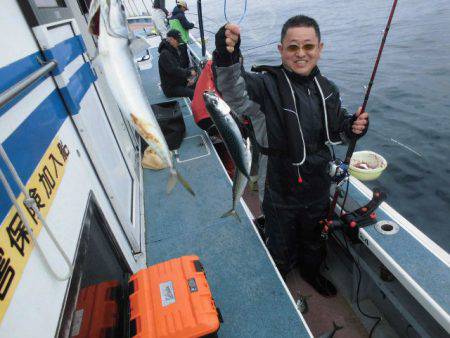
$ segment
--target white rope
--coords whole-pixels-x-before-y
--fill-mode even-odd
[[[297,110],[297,107],[295,95],[292,85],[287,75],[283,69],[282,70],[282,71],[285,77],[290,88],[292,97],[294,102],[294,107],[295,111],[293,111],[289,109],[283,108],[284,110],[292,113],[296,116],[300,132],[303,145],[303,157],[300,163],[291,163],[296,166],[300,166],[303,165],[306,159],[306,147],[299,117]]]
[[[44,261],[51,272],[57,280],[62,281],[68,280],[72,276],[73,266],[67,255],[48,226],[48,225],[38,208],[35,200],[30,197],[17,172],[1,144],[0,145],[0,154],[5,162],[13,177],[25,197],[24,203],[27,207],[31,207],[44,227],[56,247],[63,257],[69,269],[68,273],[61,277],[51,266],[45,255],[43,250],[35,237],[27,219],[18,203],[12,190],[4,174],[0,168],[0,178],[11,201],[14,205],[29,234],[37,249],[43,257]]]
[[[328,141],[329,144],[334,145],[338,145],[342,143],[343,142],[332,142],[329,135],[328,121],[326,104],[323,92],[321,87],[316,77],[314,77],[314,80],[319,90],[322,102],[324,114],[325,124],[326,133]],[[327,99],[329,97],[328,95]]]

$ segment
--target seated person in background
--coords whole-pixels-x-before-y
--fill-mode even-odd
[[[158,64],[162,90],[167,97],[189,97],[192,101],[194,94],[194,79],[196,75],[196,72],[182,67],[178,48],[181,40],[181,35],[179,31],[171,29],[167,33],[167,37],[161,43],[158,49],[160,54]]]
[[[185,68],[189,67],[190,62],[188,54],[187,45],[189,41],[189,30],[194,28],[194,24],[188,21],[186,17],[185,13],[188,9],[186,1],[182,0],[176,0],[176,4],[169,19],[169,24],[171,29],[175,29],[181,32],[182,40],[179,48],[181,57],[182,66]]]

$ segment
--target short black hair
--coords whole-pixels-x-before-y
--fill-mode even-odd
[[[303,15],[297,15],[288,19],[284,24],[282,28],[281,35],[281,42],[282,42],[289,28],[298,27],[310,27],[314,28],[315,31],[318,38],[319,42],[321,41],[321,35],[319,26],[317,22],[313,18]]]
[[[181,34],[178,30],[174,29],[170,29],[166,34],[166,37],[171,37],[175,39],[179,42],[181,42],[182,38]]]

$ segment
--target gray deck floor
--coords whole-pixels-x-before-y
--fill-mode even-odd
[[[156,171],[144,170],[147,261],[149,265],[182,255],[195,254],[199,256],[205,268],[210,286],[217,305],[221,310],[224,320],[218,335],[224,337],[310,337],[308,332],[293,304],[250,220],[241,206],[238,211],[242,220],[241,224],[234,218],[221,219],[220,217],[231,205],[231,185],[208,139],[200,137],[203,132],[195,126],[192,116],[185,117],[187,129],[186,141],[182,145],[179,151],[179,159],[184,162],[176,163],[177,168],[191,184],[196,193],[196,198],[190,195],[178,184],[169,196],[165,192],[168,175],[167,171]]]

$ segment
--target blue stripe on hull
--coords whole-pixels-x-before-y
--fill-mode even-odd
[[[97,78],[91,68],[89,63],[84,63],[71,78],[68,85],[60,90],[61,95],[56,88],[48,97],[44,99],[19,127],[2,143],[22,181],[27,182],[50,144],[58,132],[68,115],[66,105],[71,114],[77,114],[80,109],[80,103],[92,84]],[[35,57],[40,53],[35,53],[8,66],[0,69],[0,75],[7,80],[2,82],[0,88],[7,89],[40,67]],[[69,49],[68,56],[64,58],[59,66],[65,66],[84,51],[80,46],[79,37],[74,37],[63,42],[54,47],[56,51],[54,55],[62,55],[64,51],[63,47]],[[0,222],[5,217],[12,205],[2,185],[0,185]],[[0,159],[0,167],[5,174],[16,197],[20,193],[19,188],[14,182],[5,164]],[[0,111],[0,115],[10,108],[45,79],[43,78],[4,108]],[[71,49],[74,44],[78,46]]]
[[[16,84],[41,67],[40,63],[39,63],[37,58],[41,56],[40,52],[36,52],[9,65],[4,67],[0,68],[0,93],[2,93]],[[25,90],[18,96],[11,101],[6,105],[0,109],[0,116],[1,116],[24,97],[46,79],[43,77]]]
[[[79,56],[83,54],[86,50],[81,37],[78,35],[70,38],[59,43],[52,48],[48,50],[44,51],[44,53],[46,60],[56,60],[58,64],[56,68],[53,72],[54,75],[58,75],[62,73],[68,64],[69,64]]]
[[[67,117],[67,113],[60,96],[56,89],[45,99],[15,131],[3,142],[3,146],[23,182],[27,182],[50,144]],[[2,185],[0,185],[0,220],[3,220],[12,205]],[[16,197],[20,193],[19,188],[14,182],[4,162],[0,160],[0,167],[5,174]]]
[[[10,88],[31,74],[42,66],[38,61],[39,57],[44,59],[39,51],[30,55],[4,67],[0,68],[0,93],[1,93]],[[84,44],[80,35],[77,35],[59,43],[49,50],[44,51],[45,60],[56,60],[58,64],[56,68],[52,73],[54,75],[58,75],[62,73],[66,67],[70,63],[86,51]],[[0,117],[46,79],[48,77],[42,77],[32,85],[25,90],[19,95],[6,105],[0,109]]]
[[[74,115],[78,114],[80,107],[80,103],[88,90],[90,86],[97,78],[93,72],[91,68],[89,63],[84,63],[78,70],[70,79],[69,83],[66,87],[61,89],[61,92],[71,114]]]

